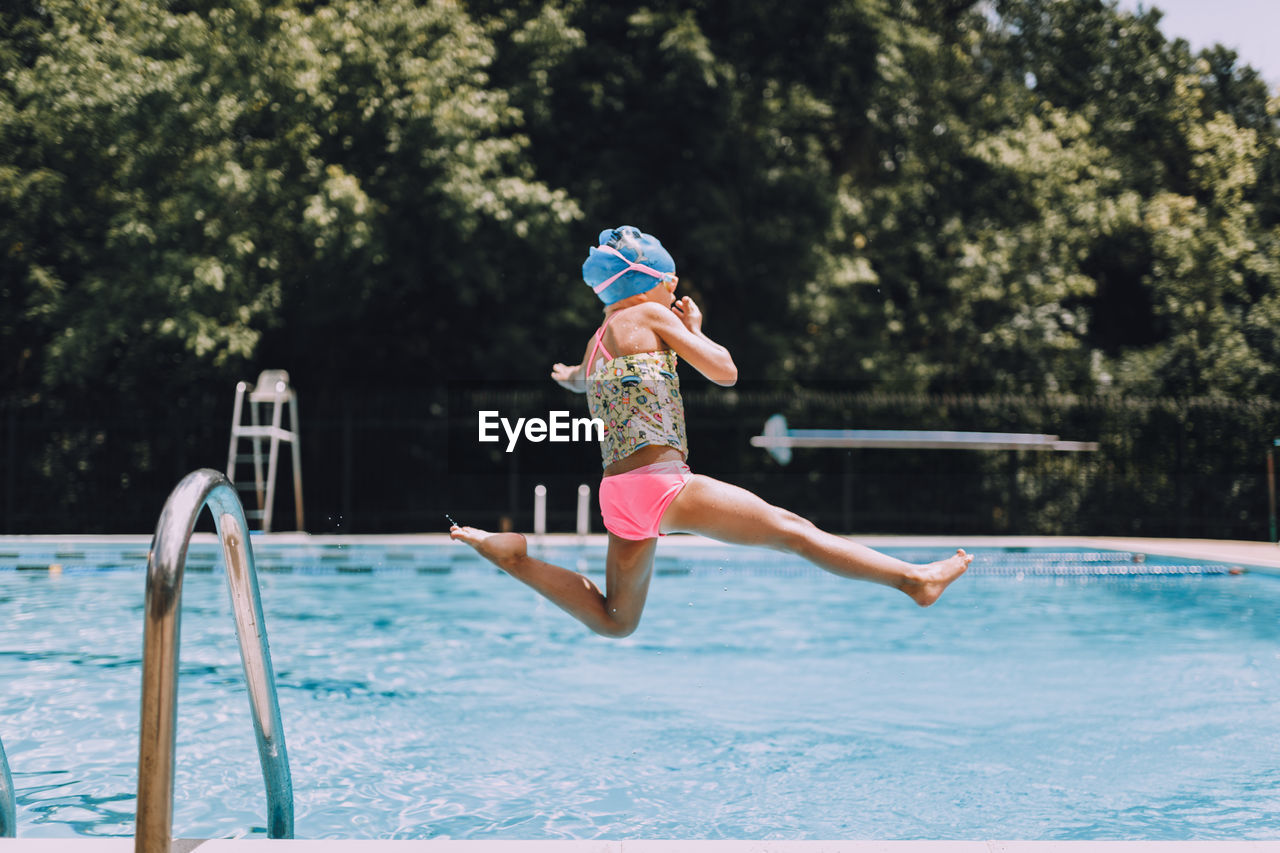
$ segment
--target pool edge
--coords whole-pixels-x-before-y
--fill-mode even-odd
[[[356,849],[400,853],[624,853],[909,853],[1078,853],[1208,853],[1225,850],[1235,853],[1280,853],[1280,841],[961,841],[745,841],[725,840],[703,841],[658,840],[610,841],[545,840],[533,841],[329,839],[321,840],[212,839],[174,839],[170,853],[239,853],[274,850],[284,853],[334,853]],[[0,853],[82,853],[124,853],[133,848],[134,838],[0,839]]]
[[[1209,561],[1238,566],[1245,569],[1280,575],[1280,544],[1260,541],[1092,536],[1015,536],[843,534],[868,546],[884,548],[977,548],[1016,549],[1028,548],[1087,549],[1139,553],[1174,558]],[[341,535],[287,532],[253,535],[252,541],[275,545],[304,544],[316,546],[349,544],[392,545],[429,545],[444,546],[453,544],[446,533],[382,534]],[[150,545],[150,535],[41,534],[37,535],[0,534],[0,550],[26,543],[102,544],[129,545],[145,549]],[[575,534],[552,533],[530,538],[535,544],[605,546],[608,538],[603,534],[590,534],[584,537]],[[721,543],[699,536],[677,534],[663,539],[660,549],[724,547]],[[213,534],[197,533],[192,542],[214,542]]]

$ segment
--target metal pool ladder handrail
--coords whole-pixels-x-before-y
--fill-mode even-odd
[[[163,508],[149,554],[146,588],[140,742],[135,847],[136,853],[169,853],[172,828],[181,589],[185,560],[196,521],[206,504],[211,510],[225,557],[226,573],[267,795],[269,838],[293,837],[293,804],[292,783],[245,513],[234,488],[222,473],[204,468],[186,476],[174,489]]]
[[[0,838],[11,838],[16,836],[16,806],[14,788],[9,767],[2,743],[0,741]]]

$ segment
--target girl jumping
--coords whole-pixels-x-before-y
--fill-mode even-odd
[[[676,372],[677,356],[719,386],[733,386],[738,372],[729,351],[702,332],[703,315],[690,297],[676,298],[675,262],[656,238],[628,225],[602,232],[583,265],[583,278],[605,304],[605,321],[589,340],[580,365],[555,364],[550,377],[572,391],[586,394],[590,414],[606,424],[601,446],[604,470],[598,496],[608,537],[605,593],[584,575],[528,556],[526,537],[517,533],[493,533],[453,524],[450,535],[531,587],[602,636],[624,637],[636,630],[646,601],[658,537],[675,532],[693,533],[730,543],[761,546],[795,554],[836,575],[899,588],[922,607],[934,603],[950,583],[965,572],[973,558],[961,549],[945,560],[921,565],[907,563],[822,530],[798,514],[770,505],[750,491],[689,471],[683,406]]]

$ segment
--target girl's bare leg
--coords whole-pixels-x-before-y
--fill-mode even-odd
[[[639,623],[648,593],[657,539],[637,541],[622,539],[610,534],[606,563],[606,593],[602,593],[587,576],[528,556],[525,536],[515,533],[491,533],[471,527],[453,527],[450,532],[452,538],[470,545],[481,555],[509,574],[525,583],[600,635],[623,638],[633,632]]]
[[[792,512],[771,505],[749,491],[700,475],[695,475],[668,507],[662,519],[662,532],[689,532],[732,543],[761,546],[797,554],[824,569],[840,576],[869,581],[900,589],[923,607],[934,603],[950,583],[964,573],[973,558],[962,550],[945,560],[923,565],[907,563],[844,538],[823,531],[806,519]]]

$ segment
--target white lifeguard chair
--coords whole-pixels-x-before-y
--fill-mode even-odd
[[[263,370],[253,386],[243,381],[237,383],[226,475],[239,492],[255,492],[258,509],[245,511],[247,520],[260,520],[262,532],[271,532],[279,458],[279,447],[282,442],[290,445],[292,453],[293,483],[297,531],[304,530],[304,517],[297,398],[285,370]],[[240,482],[236,475],[237,465],[252,462],[254,474],[252,482]],[[270,441],[264,486],[262,442],[265,438]],[[240,442],[246,439],[252,442],[252,453],[240,454]],[[270,405],[269,419],[264,421],[260,409]],[[249,424],[242,423],[247,395]],[[289,415],[288,426],[284,425],[284,411],[287,406]]]

